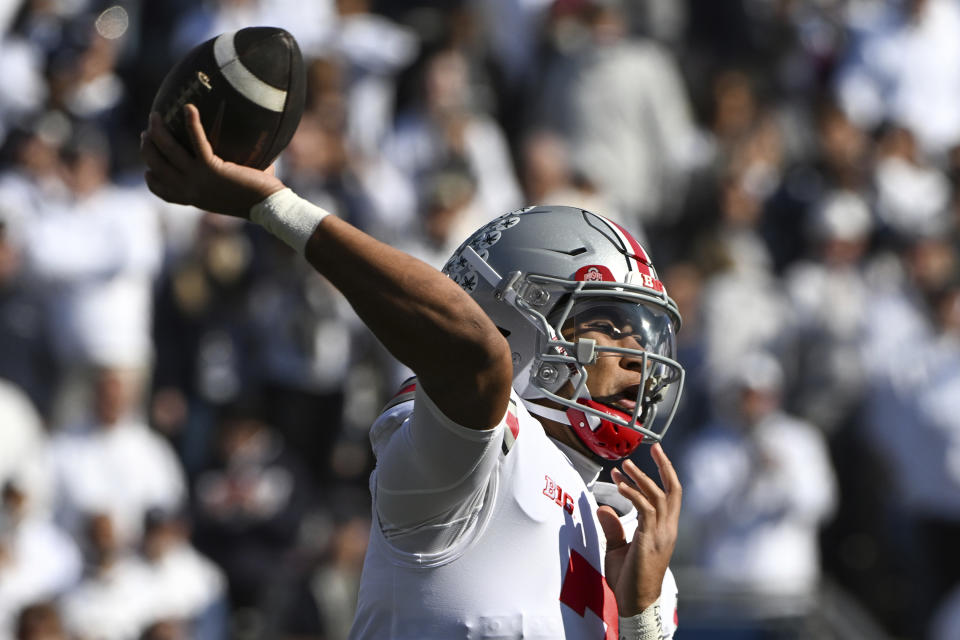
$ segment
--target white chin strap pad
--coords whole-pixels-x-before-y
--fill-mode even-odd
[[[527,399],[523,399],[523,403],[529,412],[539,416],[558,423],[572,426],[566,411],[544,406]],[[584,412],[591,430],[595,431],[600,425],[601,419],[594,415]]]

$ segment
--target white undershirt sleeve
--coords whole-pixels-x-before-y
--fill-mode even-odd
[[[462,533],[482,506],[486,488],[498,459],[505,421],[490,430],[473,430],[457,424],[445,416],[421,388],[417,388],[413,413],[378,451],[376,490],[377,512],[384,535],[398,547],[421,552],[436,552],[453,543]]]

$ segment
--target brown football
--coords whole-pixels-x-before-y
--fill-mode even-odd
[[[298,125],[304,109],[306,81],[303,59],[297,42],[289,32],[277,27],[250,27],[217,36],[199,45],[186,54],[167,74],[155,96],[152,110],[159,112],[171,133],[187,148],[191,149],[183,114],[183,106],[190,102],[198,108],[205,131],[216,154],[226,160],[261,169],[268,167],[288,144]]]

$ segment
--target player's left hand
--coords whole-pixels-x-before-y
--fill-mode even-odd
[[[607,543],[605,562],[606,578],[615,595],[620,616],[628,617],[638,614],[658,600],[662,589],[662,583],[676,543],[682,495],[682,488],[675,470],[660,445],[656,444],[651,449],[651,455],[657,465],[663,489],[628,459],[622,464],[623,471],[614,469],[611,474],[620,494],[630,500],[638,510],[638,525],[632,540],[628,542],[622,525],[614,510],[607,506],[600,507],[598,515]]]

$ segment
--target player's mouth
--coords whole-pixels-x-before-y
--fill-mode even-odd
[[[637,398],[640,388],[639,384],[628,388],[616,394],[599,398],[594,398],[594,400],[608,407],[631,415],[637,407]]]

